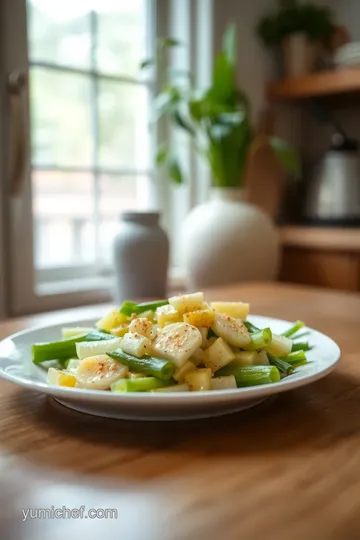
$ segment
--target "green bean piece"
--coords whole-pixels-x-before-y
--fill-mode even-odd
[[[279,372],[285,374],[285,375],[289,375],[294,371],[295,367],[290,364],[282,359],[278,358],[276,358],[268,354],[268,358],[271,365],[273,365],[278,368]]]
[[[259,331],[260,329],[254,325],[249,321],[243,321],[244,324],[250,333],[254,333]]]
[[[50,360],[56,360],[63,361],[69,358],[76,357],[76,343],[86,341],[98,341],[114,339],[114,336],[95,330],[89,333],[86,333],[70,338],[55,342],[37,343],[32,346],[32,352],[33,362],[36,364]]]
[[[111,392],[146,392],[167,386],[168,386],[168,382],[159,379],[154,377],[145,377],[147,378],[127,379],[121,379],[117,381],[111,385]]]
[[[289,354],[283,357],[281,357],[281,359],[290,364],[294,366],[301,365],[306,364],[307,362],[306,354],[303,350],[299,350],[299,351],[292,352]]]
[[[308,342],[294,342],[292,346],[292,351],[290,352],[295,352],[300,350],[307,351],[311,350],[312,347],[310,346]]]
[[[122,364],[128,366],[130,370],[146,374],[157,378],[166,381],[171,379],[175,371],[175,367],[171,362],[150,356],[145,356],[141,358],[138,358],[123,351],[120,348],[106,354],[110,357]]]
[[[210,339],[215,337],[215,338],[219,337],[217,335],[211,327],[208,330],[207,339]]]
[[[159,307],[169,304],[168,300],[162,300],[153,302],[148,302],[137,304],[130,301],[124,301],[120,308],[120,313],[129,316],[133,314],[137,315],[145,311],[155,311]]]
[[[266,329],[256,331],[256,332],[250,334],[251,340],[251,344],[250,344],[245,348],[248,349],[255,350],[262,349],[269,345],[271,343],[272,339],[272,333],[270,328],[264,328]]]
[[[150,310],[151,311],[156,311],[157,307],[161,307],[169,304],[169,301],[165,299],[166,300],[161,300],[153,302],[148,302],[137,304],[137,307],[139,311],[139,313]]]
[[[137,308],[137,304],[134,303],[129,301],[124,301],[120,308],[119,312],[127,316],[131,316],[134,312],[136,315],[138,312]]]
[[[216,376],[221,376],[234,375],[238,387],[243,387],[275,383],[280,381],[280,372],[276,366],[252,366],[244,367],[233,365],[231,363],[216,372]]]
[[[286,337],[290,337],[296,333],[302,328],[306,325],[305,324],[303,321],[297,321],[287,330],[280,334]]]

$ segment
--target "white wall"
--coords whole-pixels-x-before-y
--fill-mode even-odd
[[[221,47],[222,35],[228,23],[235,22],[237,26],[237,40],[238,44],[237,53],[237,61],[238,83],[250,96],[253,108],[253,114],[255,119],[264,101],[264,90],[266,81],[268,77],[269,59],[267,52],[256,36],[255,27],[258,20],[263,13],[277,4],[276,0],[213,0],[214,11],[213,16],[213,22],[214,38],[213,42],[214,50],[214,55]]]

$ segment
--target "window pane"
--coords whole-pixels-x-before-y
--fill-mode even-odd
[[[135,210],[139,208],[138,187],[140,178],[135,176],[130,177],[110,175],[102,175],[99,179],[99,188],[100,196],[99,207],[100,221],[99,234],[101,251],[100,256],[101,261],[106,263],[110,262],[111,258],[112,243],[117,231],[120,214],[124,211],[129,210]]]
[[[46,62],[85,69],[90,67],[90,56],[91,44],[89,7],[92,3],[64,0],[57,1],[51,0],[28,0],[28,15],[29,19],[28,28],[30,60]]]
[[[96,62],[97,69],[102,72],[125,75],[135,77],[139,77],[139,65],[146,55],[146,0],[131,0],[127,1],[111,0],[102,5],[100,3],[97,13],[98,17],[97,22],[97,39]]]
[[[91,86],[89,76],[77,75],[40,68],[32,68],[30,72],[30,97],[31,119],[32,163],[36,165],[79,166],[90,166],[92,161]]]
[[[33,171],[32,176],[33,197],[35,265],[37,269],[68,265],[78,265],[94,262],[95,252],[93,178],[90,174],[77,173],[77,174],[52,171]]]
[[[149,129],[149,92],[147,87],[134,84],[120,83],[104,80],[99,80],[99,137],[100,141],[99,154],[99,162],[101,167],[146,169],[149,167],[150,134]]]

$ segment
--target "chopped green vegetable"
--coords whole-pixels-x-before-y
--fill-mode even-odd
[[[175,371],[175,366],[170,362],[149,356],[145,356],[142,358],[138,358],[123,351],[120,348],[106,354],[110,357],[122,364],[128,366],[130,370],[137,371],[157,378],[162,380],[169,381],[172,377]]]
[[[36,364],[50,360],[64,360],[76,356],[76,343],[84,341],[97,341],[114,339],[114,336],[94,330],[95,331],[78,335],[74,337],[55,342],[39,343],[33,345],[32,350],[33,362]]]
[[[130,316],[135,313],[137,315],[145,311],[155,311],[159,307],[169,304],[168,300],[163,300],[159,301],[153,302],[148,302],[137,304],[133,302],[129,301],[124,301],[120,308],[120,312],[125,315]]]
[[[251,333],[251,344],[246,348],[249,349],[256,350],[261,349],[267,346],[271,343],[272,339],[272,333],[270,329],[271,328],[265,328],[265,329],[257,331],[253,333]]]
[[[254,333],[259,331],[260,329],[254,325],[249,321],[243,321],[244,324],[250,333]]]
[[[238,387],[242,387],[260,385],[274,383],[280,381],[280,374],[278,368],[274,366],[255,366],[241,367],[232,363],[216,372],[216,376],[221,376],[234,375]]]
[[[167,386],[168,382],[159,379],[154,377],[144,377],[146,378],[126,379],[121,379],[117,381],[111,385],[111,392],[146,392]]]
[[[275,358],[272,356],[268,354],[268,357],[270,364],[278,368],[279,372],[285,374],[285,375],[289,375],[294,371],[295,367],[289,363],[284,360],[279,358]]]
[[[161,301],[149,302],[148,302],[137,304],[137,307],[140,313],[144,311],[150,310],[151,311],[156,311],[157,308],[169,304],[169,300],[159,300]]]
[[[210,327],[208,330],[207,339],[210,339],[215,337],[216,338],[218,337],[212,328]]]
[[[60,359],[59,362],[60,364],[62,369],[67,369],[69,365],[69,363],[71,359],[72,358],[68,358],[64,359]]]
[[[305,352],[303,350],[299,350],[291,353],[281,358],[281,359],[290,364],[296,367],[307,363],[307,360]]]
[[[129,301],[124,301],[120,308],[120,313],[124,314],[125,315],[130,316],[134,313],[137,314],[137,304],[134,303]]]
[[[292,346],[292,351],[290,352],[295,352],[300,350],[307,351],[311,350],[311,347],[308,342],[294,342]]]
[[[305,326],[305,323],[302,321],[296,321],[289,329],[283,332],[282,333],[283,336],[288,337],[292,336],[293,335],[299,331],[299,330]]]

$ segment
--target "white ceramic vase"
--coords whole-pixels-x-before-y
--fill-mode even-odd
[[[212,188],[209,201],[194,208],[187,217],[183,225],[183,236],[184,258],[185,267],[190,286],[195,289],[244,281],[262,281],[275,279],[278,271],[280,254],[278,235],[275,227],[270,218],[258,208],[248,203],[243,200],[243,190],[230,188]]]
[[[155,212],[122,212],[118,231],[113,243],[113,260],[115,272],[116,300],[118,304],[127,299],[150,298],[166,298],[166,293],[169,247],[167,235],[159,225],[159,214]]]

